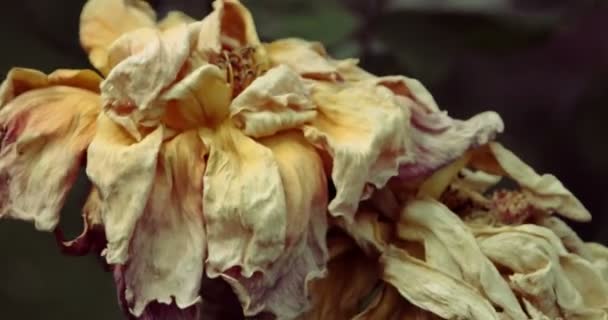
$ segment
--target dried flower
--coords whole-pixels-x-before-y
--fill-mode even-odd
[[[245,316],[266,316],[283,319],[385,319],[389,317],[425,319],[601,319],[608,317],[607,248],[584,242],[552,213],[583,221],[591,219],[586,209],[554,176],[538,174],[493,139],[504,127],[498,114],[486,111],[466,121],[452,119],[438,108],[430,93],[417,81],[403,76],[378,77],[358,68],[355,60],[332,60],[320,44],[292,38],[260,43],[249,11],[236,0],[216,0],[213,12],[200,22],[175,12],[159,22],[146,2],[135,0],[89,0],[81,16],[81,41],[92,63],[105,78],[86,70],[59,70],[47,76],[34,70],[14,68],[0,88],[1,145],[0,150],[0,216],[30,221],[40,230],[56,232],[66,253],[100,252],[113,270],[121,303],[127,314],[139,319],[192,319],[211,314],[210,299],[200,298],[218,291],[208,278],[224,280],[238,297]],[[85,229],[79,238],[64,242],[57,225],[61,208],[86,155],[86,172],[93,186],[83,212]],[[518,182],[518,191],[487,193],[504,176]]]

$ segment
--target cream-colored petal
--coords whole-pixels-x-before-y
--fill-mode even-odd
[[[100,100],[96,93],[73,86],[78,75],[89,74],[84,71],[74,71],[56,72],[52,78],[36,71],[27,69],[13,69],[9,73],[1,88],[2,105],[0,105],[0,176],[2,187],[0,191],[0,216],[9,217],[34,222],[37,229],[46,231],[53,230],[59,222],[59,214],[68,192],[74,183],[86,149],[95,132],[95,121],[100,109]],[[82,85],[87,88],[86,80]]]
[[[589,259],[592,263],[595,269],[599,271],[605,281],[608,281],[608,248],[602,244],[590,242],[585,244],[586,249],[589,254]]]
[[[381,85],[390,89],[397,95],[409,98],[425,109],[428,113],[440,112],[436,102],[428,90],[423,86],[421,82],[415,79],[402,76],[387,76],[383,77],[378,77],[365,80],[365,82],[374,86]]]
[[[0,109],[5,106],[8,102],[21,94],[30,90],[60,85],[84,89],[95,93],[99,92],[99,86],[102,79],[94,72],[89,70],[73,69],[59,69],[48,75],[34,69],[20,68],[12,68],[8,73],[6,79],[0,86]]]
[[[559,237],[563,244],[569,252],[573,253],[585,259],[590,260],[592,255],[588,251],[586,245],[580,237],[576,233],[576,232],[563,221],[557,217],[552,216],[550,217],[542,217],[538,219],[535,223],[541,226],[543,226],[549,229]]]
[[[458,266],[462,275],[462,279],[482,292],[493,304],[498,306],[510,317],[514,319],[523,319],[525,315],[516,298],[496,268],[484,254],[479,247],[473,235],[459,217],[442,204],[433,200],[428,199],[412,201],[403,209],[400,223],[406,224],[398,230],[407,229],[409,225],[419,226],[427,230],[434,235],[446,249],[438,252],[427,252],[427,254],[449,254]],[[433,249],[435,243],[430,242],[428,248]],[[455,270],[450,275],[457,275]],[[428,263],[434,263],[434,258]],[[441,270],[442,266],[436,267]]]
[[[231,116],[236,125],[247,135],[256,138],[272,135],[280,131],[297,127],[311,121],[316,115],[315,106],[310,97],[309,89],[303,82],[298,75],[287,66],[282,65],[271,69],[252,83],[232,101],[230,108]]]
[[[212,277],[219,274],[233,286],[242,303],[245,315],[254,315],[262,311],[273,313],[279,319],[291,319],[303,312],[308,305],[307,283],[323,274],[328,255],[325,240],[327,225],[325,212],[327,203],[327,187],[321,159],[313,149],[298,132],[287,132],[260,140],[260,145],[231,127],[222,127],[217,135],[209,139],[211,152],[205,177],[205,192],[204,197],[205,217],[209,238],[208,274]]]
[[[153,128],[158,125],[164,112],[165,103],[159,97],[164,90],[176,81],[187,60],[190,53],[190,31],[186,25],[181,25],[166,32],[155,32],[155,36],[151,38],[141,51],[123,60],[117,65],[112,70],[101,86],[103,102],[109,117],[124,128],[137,140],[142,139],[142,128]]]
[[[481,237],[478,237],[481,249],[493,262],[513,271],[509,279],[514,291],[528,298],[531,304],[541,312],[551,318],[562,316],[569,319],[604,319],[607,315],[598,305],[603,305],[606,298],[606,283],[602,281],[601,273],[594,269],[590,263],[575,255],[568,253],[561,243],[558,237],[549,230],[545,228],[533,225],[522,225],[514,227],[490,228],[481,232]]]
[[[89,55],[89,59],[94,66],[104,74],[107,74],[110,70],[107,59],[108,49],[112,43],[122,35],[128,32],[145,27],[154,27],[156,18],[154,12],[147,2],[139,0],[89,0],[85,5],[82,11],[80,19],[80,40],[83,47]]]
[[[169,128],[180,130],[192,129],[199,127],[212,127],[216,126],[229,115],[229,106],[232,92],[230,86],[226,81],[224,73],[216,65],[206,64],[195,70],[163,94],[162,98],[167,104],[162,120]]]
[[[546,174],[540,175],[537,173],[514,154],[498,143],[491,143],[486,147],[478,149],[471,163],[472,166],[493,174],[503,175],[508,176],[518,183],[528,197],[531,204],[538,208],[551,212],[556,212],[564,216],[577,221],[590,221],[591,215],[579,200],[568,190],[563,185],[556,177],[550,174]]]
[[[396,288],[403,297],[413,304],[446,319],[462,319],[481,320],[500,319],[490,302],[474,288],[465,282],[449,276],[415,258],[395,247],[390,247],[381,257],[380,261],[382,266],[382,278]]]
[[[109,247],[105,250],[106,260],[111,264],[121,264],[126,262],[128,258],[128,248],[136,225],[145,208],[156,175],[157,157],[163,137],[163,127],[158,127],[139,141],[134,140],[129,134],[105,115],[101,114],[97,121],[98,130],[88,149],[87,168],[87,174],[99,192],[102,204],[101,209],[101,214]]]
[[[499,115],[494,112],[483,112],[465,121],[453,119],[444,112],[427,113],[415,104],[410,103],[412,115],[411,122],[410,139],[414,142],[414,147],[415,161],[404,165],[400,167],[400,179],[408,179],[428,175],[447,164],[461,157],[466,151],[490,142],[499,133],[503,131],[504,125]]]
[[[195,19],[180,11],[169,11],[163,19],[159,21],[157,27],[161,30],[166,30],[177,26],[181,24],[190,24],[196,22]]]
[[[391,91],[383,87],[352,86],[346,87],[317,85],[313,93],[313,100],[318,106],[318,116],[308,125],[303,126],[303,132],[309,141],[329,154],[333,160],[331,176],[336,189],[336,197],[330,202],[329,211],[334,216],[343,216],[351,222],[359,203],[365,195],[363,191],[371,186],[382,188],[390,178],[397,175],[399,166],[412,160],[413,154],[409,153],[411,145],[409,138],[409,111],[398,104]]]
[[[260,144],[270,150],[278,168],[284,190],[276,196],[285,198],[286,233],[284,241],[285,247],[279,258],[267,269],[251,278],[238,278],[230,279],[224,276],[234,286],[244,305],[245,315],[252,315],[261,310],[272,313],[279,319],[292,319],[302,313],[309,305],[309,293],[307,288],[309,282],[324,275],[328,256],[326,241],[327,223],[326,219],[327,195],[327,184],[321,160],[314,148],[307,143],[299,132],[287,132],[259,140]],[[265,228],[275,228],[281,226],[276,223]]]
[[[237,0],[216,0],[213,4],[214,11],[202,20],[197,49],[201,53],[212,52],[218,53],[223,49],[234,49],[249,46],[258,47],[260,43],[252,16],[248,9]],[[261,54],[264,48],[259,48]]]
[[[202,204],[202,185],[206,150],[196,131],[189,131],[178,135],[161,146],[153,184],[147,204],[133,231],[133,236],[129,246],[129,258],[123,269],[125,281],[125,298],[133,315],[139,317],[149,303],[154,301],[170,305],[174,301],[178,307],[184,309],[193,305],[199,301],[199,292],[203,274],[203,265],[206,253],[206,241],[204,232]]]
[[[319,79],[336,80],[340,78],[337,66],[330,61],[324,48],[319,42],[310,42],[302,39],[292,38],[288,38],[275,41],[265,45],[270,60],[273,65],[279,65],[283,64],[289,66],[304,77]]]

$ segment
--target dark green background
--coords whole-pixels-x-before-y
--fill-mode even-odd
[[[454,0],[290,0],[245,1],[253,9],[261,36],[266,40],[288,36],[297,36],[322,41],[333,55],[340,57],[360,56],[363,67],[378,74],[404,74],[420,79],[434,94],[441,107],[455,117],[467,117],[484,110],[496,110],[504,117],[507,131],[500,139],[539,171],[554,173],[586,204],[594,216],[594,223],[575,226],[586,240],[608,242],[605,230],[608,222],[608,153],[607,149],[608,57],[608,10],[603,1],[577,0],[570,1]],[[31,225],[12,221],[0,221],[0,319],[121,319],[110,274],[104,272],[94,257],[77,258],[62,256],[55,245],[53,235],[35,232]],[[83,1],[20,0],[0,2],[0,72],[4,75],[11,66],[25,66],[47,71],[62,67],[79,68],[89,66],[78,44],[78,17]],[[81,179],[72,193],[63,214],[62,225],[72,237],[77,234],[80,227],[79,208],[88,190],[86,179]],[[172,9],[181,9],[200,19],[209,9],[209,1],[150,1],[162,12]]]

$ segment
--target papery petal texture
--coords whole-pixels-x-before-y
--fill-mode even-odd
[[[59,214],[68,192],[74,183],[87,148],[95,132],[95,121],[100,110],[100,100],[96,91],[91,91],[91,82],[99,82],[99,78],[89,71],[75,70],[59,70],[48,76],[34,70],[20,69],[12,69],[1,88],[2,104],[0,108],[1,141],[0,146],[0,215],[34,222],[37,229],[46,231],[53,230],[59,221]],[[82,88],[77,85],[82,79]]]
[[[141,316],[149,302],[168,304],[175,302],[176,306],[182,309],[192,306],[199,301],[199,292],[202,279],[206,249],[205,229],[203,223],[202,198],[202,186],[206,149],[195,130],[180,134],[163,144],[159,152],[156,174],[147,204],[134,229],[129,248],[129,259],[123,269],[125,284],[125,297],[132,313],[136,316]]]

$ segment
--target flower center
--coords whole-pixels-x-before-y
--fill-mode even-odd
[[[221,69],[226,71],[227,75],[227,80],[230,84],[232,88],[232,97],[234,98],[246,88],[259,76],[265,71],[255,60],[256,47],[248,46],[235,49],[225,49],[218,54],[212,55],[210,61],[211,63],[216,65]]]

